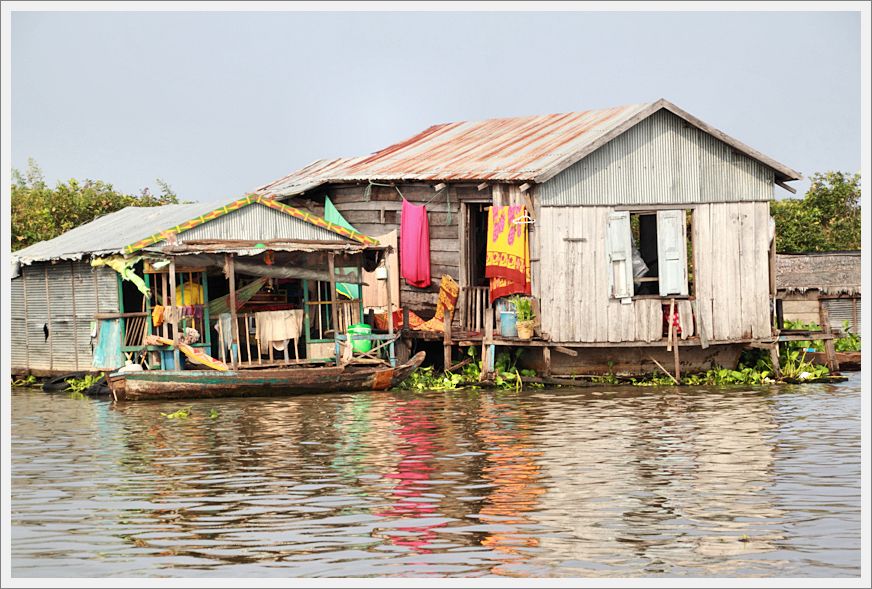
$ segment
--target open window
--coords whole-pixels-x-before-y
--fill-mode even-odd
[[[610,298],[627,299],[633,296],[685,296],[689,295],[688,264],[688,212],[682,209],[632,212],[628,211],[612,211],[608,216],[607,246],[609,265],[609,278]]]

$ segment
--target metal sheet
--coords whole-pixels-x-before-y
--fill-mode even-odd
[[[184,232],[178,239],[180,243],[192,240],[214,239],[219,240],[250,240],[257,241],[282,239],[293,240],[318,240],[337,241],[341,238],[333,232],[264,206],[257,204],[253,204],[228,215],[220,217]]]
[[[542,185],[539,192],[543,206],[678,204],[711,202],[764,201],[773,198],[774,172],[762,164],[734,151],[730,146],[687,123],[672,113],[664,110],[651,116]]]

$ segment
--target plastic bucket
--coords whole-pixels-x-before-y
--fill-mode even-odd
[[[515,312],[509,311],[500,311],[500,334],[504,337],[517,337],[517,316]]]
[[[357,335],[368,335],[372,333],[372,329],[369,325],[362,323],[358,324],[354,324],[348,327],[348,336]],[[352,340],[352,349],[358,352],[363,353],[369,352],[372,347],[372,340]]]

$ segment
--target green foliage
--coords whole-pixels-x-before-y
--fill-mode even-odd
[[[36,384],[37,380],[35,376],[31,374],[25,378],[21,379],[16,379],[12,380],[11,387],[24,387],[33,386]]]
[[[185,408],[179,409],[176,411],[168,414],[164,413],[160,414],[168,419],[188,419],[191,413],[191,407],[187,407]]]
[[[215,419],[219,417],[220,414],[219,413],[215,408],[212,408],[210,412],[210,417],[211,419]]]
[[[510,297],[509,301],[515,308],[517,316],[517,321],[530,321],[534,319],[533,307],[531,299],[518,295]]]
[[[437,371],[432,366],[419,368],[397,387],[405,390],[427,391],[444,391],[462,389],[479,388],[480,377],[482,369],[482,362],[477,356],[477,350],[474,346],[470,346],[467,351],[470,362],[464,366],[460,372],[444,373]],[[535,370],[517,368],[517,362],[522,352],[521,348],[516,348],[512,351],[503,350],[495,357],[494,386],[500,389],[509,389],[520,391],[523,387],[522,377],[536,377]],[[542,384],[532,383],[526,386],[533,388],[543,388]]]
[[[99,374],[87,374],[81,379],[67,379],[66,381],[69,385],[69,390],[72,391],[72,395],[83,395],[88,389],[102,380],[103,376]]]
[[[129,206],[150,207],[178,203],[178,197],[167,183],[158,178],[161,194],[154,196],[146,188],[138,195],[123,194],[115,190],[111,184],[102,181],[70,179],[66,182],[58,182],[54,189],[48,186],[38,165],[31,159],[25,174],[13,169],[13,182],[11,188],[11,225],[12,249],[17,250],[35,243],[53,238],[71,229],[107,214]]]
[[[832,251],[860,249],[861,225],[860,191],[860,174],[849,175],[842,172],[815,173],[811,178],[812,183],[803,199],[787,199],[771,202],[771,213],[776,223],[778,252]]]
[[[850,330],[848,321],[844,321],[842,330],[843,336],[834,342],[836,352],[861,352],[861,337],[855,333],[851,332]]]

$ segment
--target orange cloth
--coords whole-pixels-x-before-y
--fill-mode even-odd
[[[164,307],[160,305],[156,305],[152,311],[152,323],[155,328],[163,324],[164,318]]]
[[[420,316],[410,310],[408,314],[410,329],[426,331],[444,332],[444,324],[445,320],[451,321],[459,295],[459,286],[450,275],[443,275],[441,279],[439,297],[434,317],[428,321],[423,320]],[[374,314],[375,322],[375,328],[380,331],[388,331],[388,313]],[[399,329],[403,323],[403,312],[401,308],[393,312],[394,329]]]
[[[434,317],[428,321],[412,329],[427,331],[444,332],[445,328],[444,324],[446,319],[446,313],[448,323],[452,320],[453,315],[459,295],[459,286],[450,275],[443,275],[441,279],[439,297]],[[410,311],[410,324],[413,323],[412,314]]]
[[[531,294],[529,241],[527,222],[514,222],[527,214],[522,204],[521,205],[493,206],[489,208],[486,253],[486,263],[485,276],[490,278],[490,299],[492,304],[497,298],[513,294]]]

